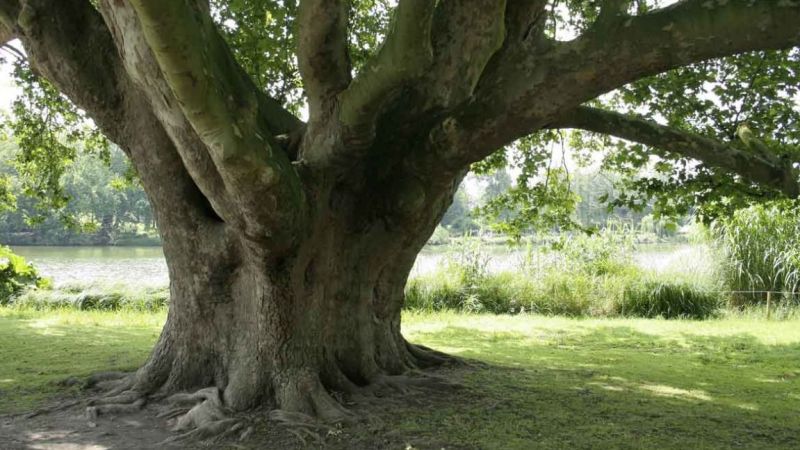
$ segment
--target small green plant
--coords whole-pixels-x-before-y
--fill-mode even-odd
[[[450,237],[451,239],[450,232],[444,227],[440,225],[436,227],[436,228],[433,234],[429,240],[427,245],[444,245],[450,242]]]
[[[5,246],[0,246],[0,305],[6,305],[27,288],[32,286],[39,288],[48,288],[50,284],[48,280],[39,276],[34,266],[26,262],[24,258],[18,255],[14,254],[10,248]]]
[[[635,230],[625,224],[616,222],[611,222],[599,232],[591,235],[581,234],[563,237],[553,245],[553,249],[561,253],[568,268],[573,270],[591,275],[607,275],[620,273],[632,266],[632,255],[635,248]]]

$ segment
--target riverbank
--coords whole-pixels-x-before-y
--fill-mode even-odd
[[[466,386],[446,396],[429,393],[390,396],[391,405],[367,413],[374,414],[368,423],[323,436],[323,444],[331,448],[503,448],[594,448],[599,443],[608,448],[737,448],[792,449],[800,445],[800,422],[796,418],[796,406],[800,398],[800,320],[774,321],[737,317],[704,321],[629,319],[572,319],[561,317],[405,313],[402,332],[412,341],[483,363],[474,368],[442,373]],[[4,364],[0,366],[0,414],[31,410],[56,400],[64,402],[83,394],[77,381],[95,371],[136,369],[146,358],[166,317],[164,311],[89,312],[70,310],[40,311],[0,308],[0,348],[4,349]],[[86,433],[92,433],[92,445],[115,446],[131,418],[108,423],[114,433],[84,426],[58,434],[28,428],[18,437],[31,446],[84,443]],[[253,436],[242,444],[247,448],[260,448],[276,440],[277,426],[262,420]],[[300,441],[285,433],[284,448],[304,448]],[[6,426],[0,430],[0,442],[15,431]],[[131,428],[128,434],[142,434],[141,429]],[[365,405],[350,405],[357,412]]]
[[[160,236],[157,231],[149,233],[124,233],[96,234],[65,231],[56,235],[43,234],[37,231],[28,232],[8,232],[0,233],[0,243],[14,247],[46,247],[50,246],[59,247],[158,247],[162,245]]]
[[[34,265],[40,274],[51,279],[55,285],[124,285],[156,287],[168,286],[167,268],[161,248],[156,246],[111,247],[107,246],[12,246],[12,250]],[[467,241],[454,244],[426,246],[420,254],[412,271],[412,277],[430,274],[469,253],[479,253],[487,272],[495,273],[520,269],[534,261],[541,266],[552,260],[553,253],[547,253],[538,248],[529,249],[523,246],[512,247],[499,243],[488,244]],[[636,265],[645,269],[696,272],[709,260],[702,246],[683,244],[659,244],[642,245],[632,256]]]
[[[405,307],[410,310],[434,311],[449,310],[476,313],[514,314],[529,313],[583,317],[623,317],[706,318],[742,312],[783,320],[800,316],[800,299],[792,293],[776,293],[770,298],[769,313],[764,298],[750,296],[745,303],[731,295],[719,276],[719,262],[708,245],[639,246],[634,250],[607,241],[598,246],[594,240],[586,240],[578,247],[554,251],[539,247],[510,250],[475,244],[424,249],[418,257],[407,285]],[[24,307],[43,309],[65,308],[113,310],[122,308],[148,310],[161,308],[168,303],[168,272],[161,248],[146,247],[121,248],[111,247],[18,247],[13,249],[31,262],[43,276],[52,279],[53,290],[32,289],[10,298],[10,303]]]

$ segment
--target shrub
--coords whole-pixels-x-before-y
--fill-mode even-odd
[[[26,262],[24,258],[13,253],[9,247],[4,246],[0,246],[0,305],[5,305],[12,301],[14,297],[30,286],[42,288],[46,288],[50,284],[48,280],[39,276],[33,265]]]
[[[48,291],[38,290],[28,290],[22,293],[13,300],[13,306],[17,307],[44,310],[49,309],[72,308],[83,310],[118,310],[122,309],[145,310],[157,310],[163,308],[167,305],[169,297],[168,289],[162,288],[156,288],[134,289],[129,287],[115,286],[79,286],[73,285],[63,287],[57,290]]]
[[[718,310],[721,304],[721,298],[718,292],[705,289],[695,284],[679,281],[645,280],[633,280],[625,287],[621,300],[614,305],[615,312],[619,315],[651,318],[660,317],[668,319],[677,318],[704,319],[714,315]]]
[[[552,245],[551,251],[557,254],[555,266],[552,262],[548,268],[562,271],[566,270],[594,276],[612,275],[624,272],[633,266],[632,254],[635,249],[635,239],[636,233],[625,225],[612,222],[604,229],[594,235],[579,234],[563,237]]]
[[[466,312],[513,313],[528,312],[546,315],[581,316],[598,316],[621,315],[625,316],[703,319],[715,314],[722,302],[715,279],[707,274],[665,274],[649,275],[634,265],[632,258],[633,241],[630,234],[623,229],[611,229],[594,236],[576,236],[554,248],[562,251],[536,252],[530,247],[517,272],[490,273],[487,269],[489,260],[478,244],[466,244],[459,247],[459,251],[435,272],[410,280],[406,292],[406,308],[431,311],[448,309]]]
[[[580,316],[605,314],[608,291],[613,291],[616,278],[608,277],[598,277],[577,273],[549,272],[541,278],[533,279],[516,272],[506,272],[486,274],[476,283],[454,267],[450,266],[420,277],[411,279],[407,285],[405,303],[406,309],[431,311],[446,310],[455,310],[467,312],[486,312],[500,314],[528,312],[546,315]]]

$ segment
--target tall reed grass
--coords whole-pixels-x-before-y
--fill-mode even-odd
[[[734,304],[741,305],[762,303],[766,301],[766,296],[762,291],[772,291],[781,294],[772,298],[783,302],[796,303],[800,289],[800,207],[796,202],[782,201],[762,205],[758,205],[737,211],[731,218],[716,223],[712,229],[719,256],[724,284],[731,294]]]
[[[713,278],[700,278],[694,273],[653,274],[636,266],[632,256],[636,248],[633,230],[624,227],[610,227],[594,236],[579,235],[564,237],[549,246],[529,246],[515,270],[492,274],[486,270],[489,256],[483,253],[479,243],[472,243],[461,249],[436,271],[410,280],[406,292],[406,307],[413,310],[455,310],[469,312],[513,313],[527,312],[549,315],[580,316],[628,316],[678,318],[704,318],[714,316],[723,302],[718,285]]]

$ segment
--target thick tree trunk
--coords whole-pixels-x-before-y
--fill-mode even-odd
[[[231,231],[222,222],[198,228],[179,223],[160,223],[171,280],[171,302],[167,322],[149,361],[137,372],[134,390],[144,395],[169,394],[214,386],[220,389],[225,406],[238,411],[265,403],[277,408],[334,420],[342,416],[343,410],[328,394],[332,391],[355,395],[365,387],[418,368],[441,362],[441,356],[407,343],[399,331],[404,286],[418,251],[438,219],[434,216],[418,223],[426,232],[388,231],[382,223],[354,233],[340,220],[327,214],[291,255],[273,261],[266,250]]]
[[[35,67],[92,116],[97,125],[130,156],[151,202],[158,223],[169,270],[171,299],[167,323],[148,361],[124,387],[131,391],[102,400],[104,404],[139,403],[143,396],[157,396],[212,387],[221,394],[212,404],[240,411],[260,404],[328,419],[338,419],[347,414],[329,393],[333,391],[356,394],[375,385],[396,382],[393,376],[443,361],[442,355],[407,343],[399,332],[404,285],[418,253],[443,215],[466,168],[450,169],[437,164],[438,158],[427,149],[427,134],[416,129],[398,129],[390,120],[378,127],[382,139],[346,139],[338,122],[323,120],[301,127],[258,96],[227,97],[213,109],[188,107],[181,99],[201,102],[215,91],[180,90],[168,83],[140,29],[139,21],[127,2],[102,2],[105,22],[94,8],[76,8],[77,2],[58,3],[64,10],[54,10],[30,1],[27,14],[40,20],[26,20],[21,35]],[[65,36],[81,36],[98,48],[89,64],[71,64],[84,56],[81,48],[61,45]],[[271,137],[287,131],[302,133],[299,151],[281,148]],[[72,14],[63,28],[47,28],[46,14]],[[199,428],[218,420],[218,410],[192,423]],[[94,82],[100,66],[114,76]],[[165,63],[173,62],[167,48],[158,47]],[[249,107],[264,108],[261,115],[246,114]],[[224,55],[213,67],[227,68]],[[239,100],[232,113],[228,109],[231,98]],[[241,137],[253,130],[250,141]]]

